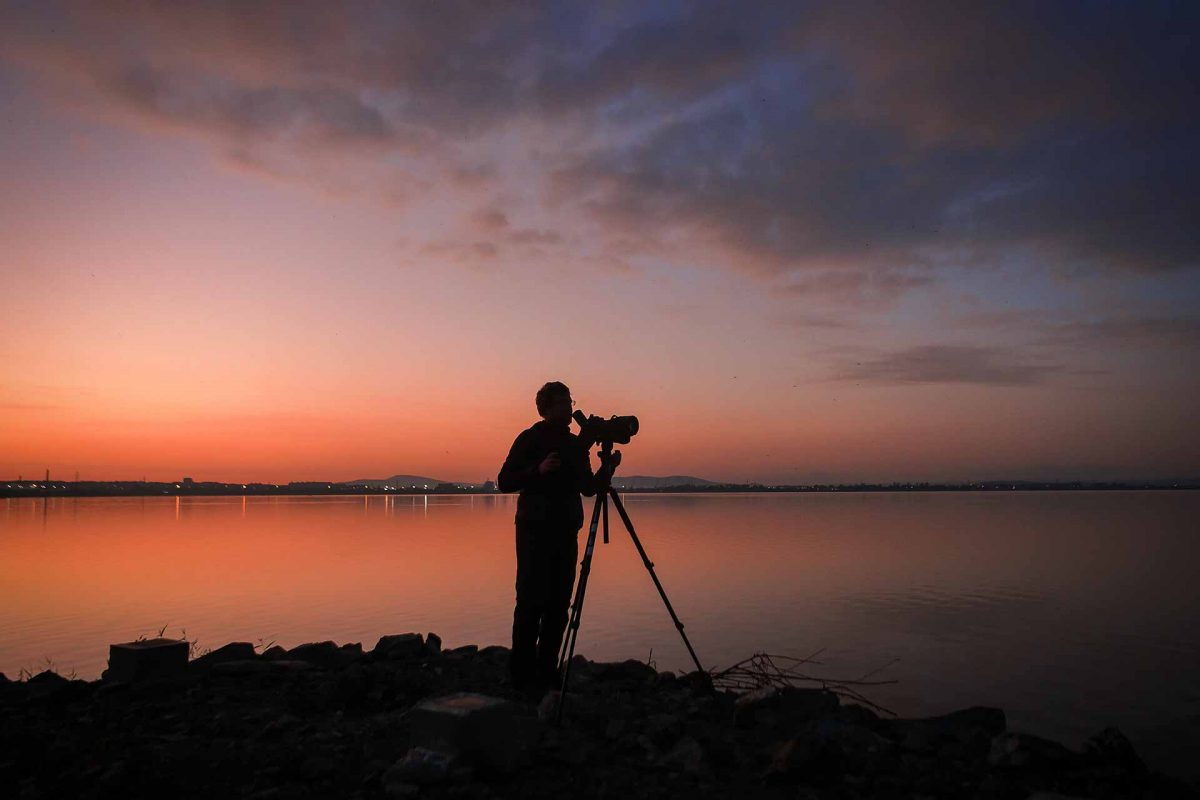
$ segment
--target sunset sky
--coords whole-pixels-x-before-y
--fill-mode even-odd
[[[494,477],[515,435],[537,418],[532,397],[544,380],[564,380],[586,413],[639,415],[643,430],[626,449],[622,472],[772,482],[895,480],[1198,478],[1200,470],[1200,57],[1197,3],[754,3],[81,4],[0,0],[0,477],[39,476],[260,481],[385,477],[398,471],[471,482]]]

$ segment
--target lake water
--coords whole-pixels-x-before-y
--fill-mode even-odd
[[[976,704],[1004,707],[1012,729],[1047,735],[1074,746],[1107,725],[1119,726],[1153,765],[1185,776],[1198,774],[1189,754],[1200,751],[1200,593],[1198,587],[1200,492],[1087,492],[624,495],[636,529],[705,667],[725,667],[758,651],[804,657],[824,647],[812,674],[853,680],[888,664],[871,677],[899,682],[866,690],[867,698],[904,716],[937,714]],[[213,647],[235,640],[293,645],[326,639],[372,646],[382,634],[435,631],[447,646],[510,644],[515,569],[512,496],[0,499],[0,670],[14,679],[22,668],[38,671],[49,658],[57,670],[95,679],[104,667],[108,644],[164,631]],[[659,669],[691,669],[687,652],[615,512],[610,545],[597,544],[577,652],[595,660],[652,659]]]

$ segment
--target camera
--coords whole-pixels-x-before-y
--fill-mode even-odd
[[[619,416],[615,415],[607,419],[595,415],[585,416],[582,411],[576,410],[572,416],[579,425],[580,429],[579,437],[583,446],[590,448],[594,443],[621,444],[628,444],[633,436],[637,434],[639,427],[637,416]]]

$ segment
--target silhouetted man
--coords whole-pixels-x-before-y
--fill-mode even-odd
[[[605,476],[592,473],[589,451],[569,429],[573,402],[568,387],[559,382],[548,382],[537,392],[535,402],[542,419],[518,435],[497,478],[500,492],[520,491],[516,515],[516,606],[514,611],[510,672],[514,687],[538,697],[559,678],[557,667],[558,654],[567,622],[578,551],[577,535],[583,524],[582,495],[594,496]]]

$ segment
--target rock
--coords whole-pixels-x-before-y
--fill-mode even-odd
[[[209,670],[212,675],[219,676],[246,676],[266,674],[271,671],[275,663],[256,659],[244,659],[225,661],[212,665]]]
[[[631,659],[622,662],[614,663],[601,663],[596,665],[595,676],[596,680],[619,682],[634,685],[648,684],[657,680],[658,674],[654,668],[643,662]]]
[[[1084,756],[1098,766],[1115,767],[1134,775],[1143,776],[1149,773],[1146,766],[1129,741],[1117,728],[1110,727],[1089,738],[1084,745]]]
[[[425,637],[425,645],[426,649],[430,655],[439,655],[441,652],[442,640],[438,635],[432,632],[428,632]]]
[[[644,731],[658,748],[662,749],[668,744],[675,741],[682,734],[685,722],[681,715],[670,713],[657,713],[647,716],[644,722]]]
[[[610,719],[605,729],[605,737],[612,740],[619,739],[625,732],[628,724],[626,720],[621,718]]]
[[[444,651],[443,655],[448,658],[453,659],[460,659],[470,657],[476,655],[479,649],[477,645],[466,645]]]
[[[935,717],[915,719],[893,719],[878,726],[897,739],[906,751],[941,751],[947,754],[981,758],[989,753],[994,738],[1006,730],[1006,717],[1001,709],[978,706]]]
[[[200,672],[207,672],[217,664],[232,661],[252,660],[258,657],[252,644],[246,642],[232,642],[192,660],[188,665],[189,670]]]
[[[45,670],[28,679],[27,685],[32,686],[58,686],[68,684],[68,679],[51,670]]]
[[[557,690],[549,690],[542,698],[537,707],[536,712],[537,718],[542,721],[547,722],[553,721],[557,713],[559,697],[561,696],[561,692]]]
[[[420,787],[415,784],[397,781],[385,784],[384,791],[386,797],[401,800],[405,798],[412,798],[420,796]]]
[[[361,645],[357,646],[359,650],[339,648],[332,640],[323,642],[302,644],[287,651],[286,656],[287,660],[303,661],[318,666],[330,669],[340,668],[354,662],[362,656]]]
[[[1054,792],[1040,791],[1036,791],[1026,797],[1026,800],[1087,800],[1083,798],[1073,795],[1066,795]]]
[[[444,782],[449,776],[450,770],[456,759],[456,754],[419,746],[411,749],[384,774],[385,787],[395,784],[428,785]]]
[[[25,687],[28,693],[28,697],[41,700],[52,699],[56,701],[69,700],[79,693],[74,687],[86,687],[87,683],[80,681],[72,681],[50,670],[46,670],[29,678],[25,683]]]
[[[380,638],[372,652],[372,656],[378,659],[398,660],[415,658],[419,658],[425,654],[425,646],[420,633],[406,633],[395,635],[386,635]]]
[[[672,750],[661,759],[661,763],[666,766],[694,774],[701,772],[705,765],[705,756],[703,748],[697,740],[689,736],[685,736],[678,741]]]
[[[264,651],[261,657],[268,660],[272,660],[285,658],[287,654],[287,650],[279,645],[273,645]]]
[[[1080,761],[1080,756],[1060,743],[1029,734],[1015,733],[1000,734],[992,740],[988,760],[990,766],[1001,768],[1016,769],[1049,770],[1074,767]]]
[[[817,782],[834,779],[846,773],[873,773],[890,757],[895,747],[894,743],[866,728],[833,719],[810,720],[802,726],[798,735],[775,747],[768,770],[768,775],[796,774]]]
[[[455,753],[471,761],[502,771],[509,771],[525,759],[533,742],[532,720],[519,718],[514,705],[503,699],[472,693],[459,693],[423,701],[415,706],[409,716],[411,727],[411,740],[414,745],[432,750]]]
[[[299,719],[292,715],[288,714],[284,714],[265,723],[258,735],[261,739],[277,739],[286,731],[299,723]]]
[[[0,685],[5,684],[11,683],[11,682],[4,673],[0,672]]]
[[[499,645],[491,645],[480,650],[478,654],[480,658],[488,659],[497,664],[502,664],[506,663],[509,657],[510,648]]]
[[[353,664],[338,674],[335,683],[335,698],[344,705],[351,708],[359,708],[365,706],[371,687],[371,677],[361,664]]]
[[[739,696],[734,705],[734,721],[736,726],[744,728],[759,724],[774,724],[800,722],[833,714],[839,710],[839,701],[836,695],[826,690],[789,687],[765,687],[758,690]]]
[[[838,718],[846,722],[865,726],[877,731],[886,730],[888,724],[880,718],[878,714],[866,707],[858,704],[850,703],[838,707]]]
[[[693,695],[699,696],[710,695],[714,693],[712,679],[709,673],[701,671],[693,671],[682,676],[679,680],[684,685],[691,691]]]
[[[186,673],[189,650],[188,641],[163,638],[151,639],[110,645],[108,668],[105,674],[107,680],[130,681],[149,679],[178,677]]]
[[[306,780],[316,780],[330,775],[335,772],[336,765],[333,759],[326,755],[315,754],[307,757],[299,764],[299,775]]]

